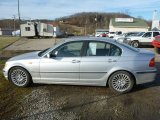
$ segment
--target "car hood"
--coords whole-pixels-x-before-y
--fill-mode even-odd
[[[38,53],[41,51],[35,51],[37,52],[33,52],[27,53],[13,57],[8,60],[9,61],[22,60],[23,60],[26,59],[24,60],[29,59],[35,59],[39,58]]]

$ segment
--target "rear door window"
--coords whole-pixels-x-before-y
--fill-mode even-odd
[[[156,35],[160,35],[160,33],[158,32],[153,32],[153,37],[158,36]]]
[[[121,49],[118,47],[112,44],[103,42],[89,42],[86,53],[86,56],[120,56],[121,54]]]

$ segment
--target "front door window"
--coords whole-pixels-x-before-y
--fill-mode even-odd
[[[56,52],[56,57],[77,57],[81,56],[81,51],[83,44],[83,42],[70,42],[72,43],[68,43],[60,47],[53,51],[55,54]]]

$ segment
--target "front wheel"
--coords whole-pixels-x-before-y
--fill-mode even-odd
[[[9,76],[8,76],[10,81],[15,85],[19,87],[24,87],[28,86],[31,82],[31,77],[27,70],[23,69],[25,68],[19,67],[16,67],[12,68],[9,72]]]
[[[134,80],[133,76],[129,73],[125,71],[117,71],[119,72],[115,72],[114,75],[113,73],[109,79],[109,86],[111,89],[112,90],[117,93],[126,93],[130,91],[131,91],[132,87],[133,89],[134,84]]]
[[[131,43],[131,47],[132,46],[136,48],[140,47],[139,46],[139,42],[138,41],[134,41]]]

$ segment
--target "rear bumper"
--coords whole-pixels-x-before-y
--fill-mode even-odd
[[[151,71],[139,72],[136,72],[137,76],[136,74],[136,80],[137,78],[136,84],[141,84],[145,83],[152,82],[155,80],[157,72],[157,70],[155,70]]]

